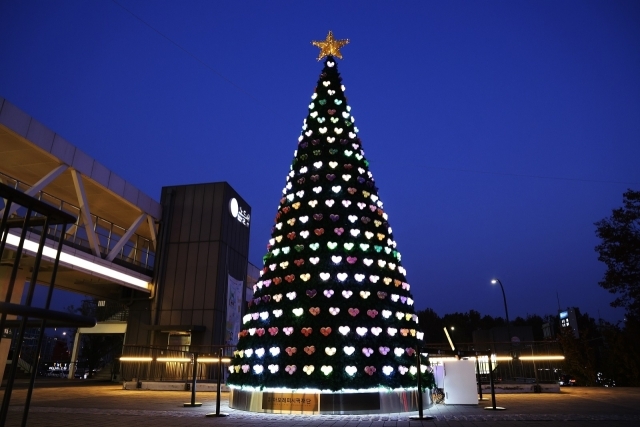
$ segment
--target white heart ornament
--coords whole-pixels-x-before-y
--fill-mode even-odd
[[[342,291],[343,298],[344,297],[348,299],[353,294],[352,291],[346,290]]]
[[[345,346],[343,350],[344,350],[345,354],[350,355],[351,355],[355,352],[355,348],[351,346]]]
[[[330,207],[332,207],[334,204],[335,203],[333,199],[329,199],[325,201],[325,204]]]

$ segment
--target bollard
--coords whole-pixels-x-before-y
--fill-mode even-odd
[[[432,420],[436,417],[429,415],[425,416],[423,410],[423,395],[421,375],[422,372],[421,367],[421,360],[420,347],[418,346],[416,347],[417,367],[417,378],[418,396],[419,416],[411,416],[410,419],[415,420]]]
[[[221,390],[222,365],[222,355],[223,349],[220,347],[218,355],[218,367],[217,380],[216,403],[216,413],[209,413],[204,416],[208,417],[225,417],[230,414],[220,412]]]
[[[486,410],[503,410],[507,409],[503,407],[497,407],[496,404],[495,394],[494,381],[493,374],[494,368],[493,370],[492,364],[491,355],[489,355],[489,365],[490,383],[492,402],[492,406],[483,408]]]
[[[198,363],[198,353],[193,353],[193,367],[191,389],[191,399],[190,403],[184,403],[183,406],[186,407],[201,407],[202,403],[196,401],[196,387],[197,383]]]

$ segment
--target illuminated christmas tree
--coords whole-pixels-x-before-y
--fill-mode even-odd
[[[339,49],[349,40],[335,40],[330,31],[328,39],[313,43],[322,49],[318,60],[326,57],[302,130],[279,205],[260,280],[254,288],[254,297],[243,320],[237,350],[229,368],[230,385],[273,388],[334,390],[384,388],[391,389],[415,387],[417,371],[415,349],[421,338],[409,286],[393,234],[360,140],[334,57],[342,58]],[[432,384],[430,373],[426,374],[426,385]]]

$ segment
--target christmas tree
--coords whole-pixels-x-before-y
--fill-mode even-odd
[[[393,389],[415,387],[417,370],[415,350],[421,338],[409,286],[393,234],[360,140],[334,57],[342,58],[339,49],[349,40],[335,40],[330,31],[327,40],[313,43],[321,49],[319,60],[326,57],[302,130],[279,205],[260,280],[254,287],[254,296],[243,319],[237,350],[230,366],[228,383],[232,385],[273,388],[334,390],[384,388]],[[431,378],[425,378],[425,384],[432,384]]]

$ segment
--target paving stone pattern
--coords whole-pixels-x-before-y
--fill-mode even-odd
[[[497,403],[508,410],[497,412],[484,410],[484,406],[490,406],[490,400],[484,400],[477,405],[435,405],[424,413],[436,418],[428,421],[410,420],[409,416],[418,413],[373,415],[301,415],[259,414],[233,410],[228,407],[228,393],[222,393],[221,411],[230,414],[225,418],[205,417],[208,413],[215,412],[215,393],[199,392],[196,399],[204,404],[198,408],[185,408],[181,405],[190,399],[190,392],[123,390],[120,385],[109,383],[74,382],[43,383],[35,388],[27,424],[30,427],[44,426],[48,427],[79,426],[101,427],[150,426],[235,426],[285,427],[294,426],[350,427],[479,426],[523,426],[532,425],[548,427],[563,426],[640,426],[640,388],[566,388],[559,394],[537,394],[497,395]],[[6,427],[20,426],[26,390],[17,388],[13,395]]]

